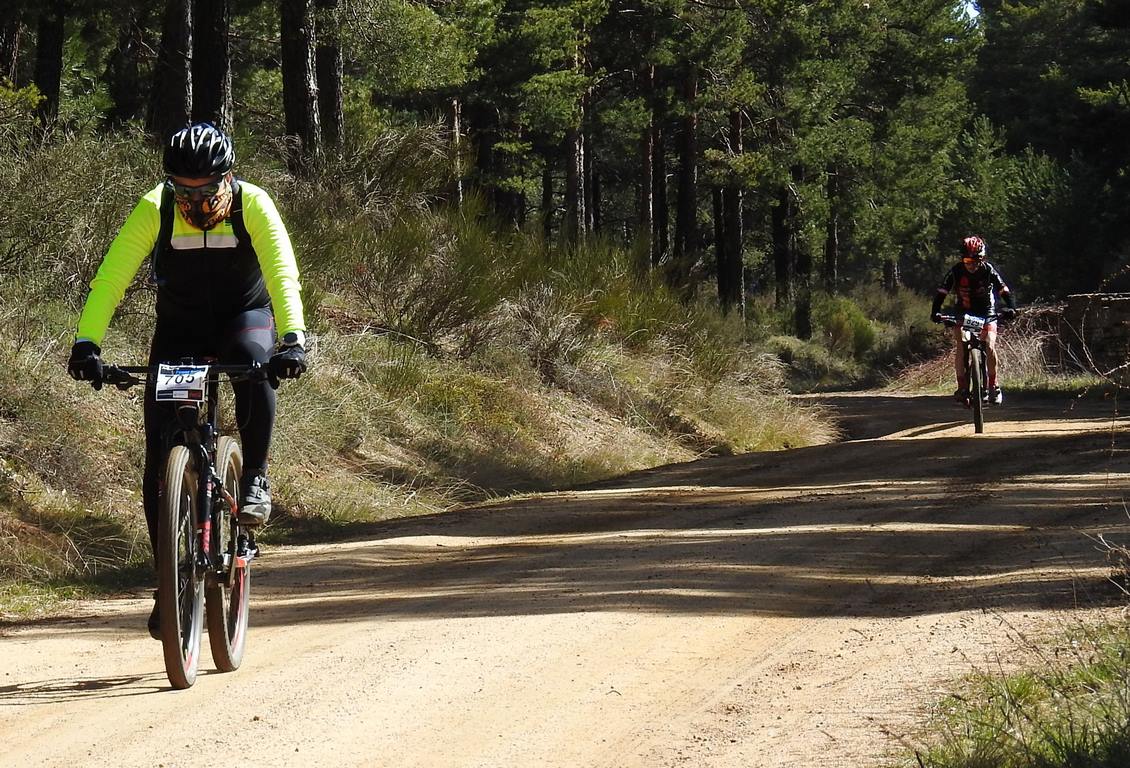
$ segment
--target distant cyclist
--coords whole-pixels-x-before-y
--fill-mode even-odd
[[[954,309],[959,312],[972,314],[984,317],[995,313],[1002,319],[1011,319],[1016,313],[1014,297],[995,266],[987,261],[987,245],[981,237],[973,235],[963,239],[961,261],[948,271],[934,298],[931,314],[932,322],[941,323],[941,307],[950,293],[954,294]],[[987,348],[987,394],[990,402],[999,406],[1003,401],[1003,394],[997,382],[997,363],[996,346],[997,326],[995,321],[986,324],[982,336]],[[965,387],[966,377],[960,327],[954,327],[954,336],[957,342],[954,355],[956,379],[958,388],[954,395],[955,399],[963,403],[968,400],[968,392]],[[1006,306],[998,310],[998,297]]]
[[[152,272],[157,284],[156,324],[149,357],[149,365],[186,358],[214,358],[225,364],[265,363],[274,381],[243,381],[234,384],[236,416],[245,462],[240,492],[240,522],[246,525],[263,524],[271,513],[271,500],[267,478],[268,454],[276,411],[275,385],[278,378],[297,378],[306,370],[305,329],[299,274],[290,238],[272,199],[258,186],[233,178],[234,150],[229,136],[211,125],[202,122],[175,132],[164,146],[163,163],[167,178],[142,197],[126,220],[99,267],[81,315],[68,364],[69,375],[101,389],[103,369],[100,345],[120,300],[146,258],[152,256]],[[143,482],[143,505],[155,554],[160,474],[164,460],[163,429],[174,414],[171,405],[145,397],[146,455]],[[149,622],[151,634],[158,625],[156,606]]]

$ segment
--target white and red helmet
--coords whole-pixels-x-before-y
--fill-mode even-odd
[[[987,248],[986,244],[982,238],[975,235],[964,238],[962,245],[962,256],[965,258],[972,258],[982,260],[987,257]]]

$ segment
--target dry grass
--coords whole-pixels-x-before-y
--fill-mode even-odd
[[[754,354],[741,358],[738,369],[715,382],[705,380],[694,372],[695,363],[676,346],[653,345],[652,354],[629,353],[620,345],[610,344],[592,351],[569,375],[560,377],[563,386],[580,397],[597,403],[634,427],[655,434],[673,434],[685,448],[700,454],[771,450],[830,442],[837,437],[829,419],[817,408],[784,397],[784,366],[774,355]]]
[[[311,181],[287,177],[269,145],[244,155],[244,172],[274,191],[300,254],[311,333],[311,373],[281,391],[271,470],[278,513],[266,540],[340,534],[355,524],[436,510],[496,494],[567,486],[705,453],[782,448],[832,439],[822,414],[787,401],[779,366],[748,353],[740,323],[705,304],[686,305],[657,279],[637,278],[632,253],[595,241],[576,251],[560,252],[523,233],[504,231],[470,200],[457,212],[433,205],[449,178],[441,132],[426,128],[378,130]],[[66,378],[64,367],[76,316],[92,272],[134,200],[156,177],[156,155],[140,136],[55,135],[0,156],[0,189],[10,193],[0,214],[0,328],[0,528],[0,594],[45,594],[101,582],[114,571],[139,580],[149,555],[137,490],[142,468],[141,393],[95,392]],[[102,350],[113,363],[143,360],[152,323],[152,295],[138,279],[119,311]],[[55,179],[48,206],[32,179]],[[91,190],[114,190],[91,200]]]
[[[998,364],[1001,386],[1007,389],[1040,392],[1086,391],[1093,388],[1104,389],[1109,385],[1097,376],[1080,373],[1057,371],[1058,340],[1046,326],[1045,318],[1040,317],[1029,319],[1023,314],[1019,322],[1001,329],[997,343]],[[903,369],[888,383],[888,387],[900,391],[948,391],[954,387],[953,353],[952,347],[941,354]],[[938,334],[949,332],[939,329]]]
[[[1105,626],[1080,625],[1065,629],[1059,636],[1035,638],[1019,636],[1013,655],[1023,659],[1022,664],[1009,663],[1009,673],[991,669],[961,682],[959,691],[935,704],[929,729],[917,740],[922,743],[902,765],[923,768],[1122,768],[1130,763],[1130,635],[1123,623]]]

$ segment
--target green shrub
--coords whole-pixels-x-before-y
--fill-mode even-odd
[[[795,391],[807,391],[832,387],[857,386],[866,381],[865,370],[858,362],[833,354],[822,344],[811,341],[806,342],[791,336],[773,336],[766,343],[769,350],[788,366],[790,387]]]
[[[844,358],[860,360],[872,349],[877,337],[876,329],[870,320],[853,300],[844,296],[830,296],[821,294],[817,296],[813,308],[813,319],[828,349],[834,354]]]
[[[1130,760],[1130,697],[1126,688],[1130,673],[1130,637],[1124,625],[1081,630],[1028,649],[1036,656],[1032,669],[1005,676],[984,673],[967,682],[964,690],[938,703],[925,742],[904,764],[930,768],[1051,768],[1123,768]]]
[[[554,382],[561,364],[575,365],[588,347],[599,326],[599,321],[593,310],[596,301],[587,296],[570,295],[550,284],[534,282],[523,289],[510,307],[515,323],[514,342],[526,349],[531,363],[547,382]]]
[[[17,89],[7,78],[0,78],[0,124],[5,142],[15,139],[21,142],[29,137],[34,128],[33,117],[37,106],[44,98],[38,88],[33,84]]]
[[[57,132],[43,140],[28,143],[18,153],[0,153],[0,194],[6,203],[0,207],[0,254],[4,254],[3,271],[8,275],[19,275],[24,286],[75,303],[86,293],[87,287],[107,248],[139,197],[155,185],[160,177],[156,153],[140,133],[119,132],[97,135]],[[142,289],[135,285],[130,296]]]

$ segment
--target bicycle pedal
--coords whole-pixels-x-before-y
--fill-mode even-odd
[[[241,536],[239,540],[235,555],[235,564],[237,568],[247,567],[260,553],[259,548],[255,545],[253,540],[246,537]]]

